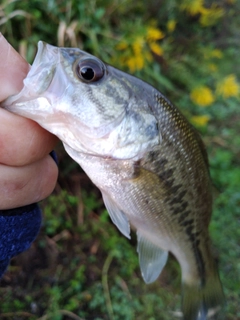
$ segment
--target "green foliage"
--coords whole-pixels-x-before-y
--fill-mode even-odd
[[[210,231],[216,253],[219,258],[219,269],[227,300],[226,319],[233,320],[240,318],[240,295],[239,282],[240,266],[239,262],[240,252],[240,194],[239,187],[240,175],[239,80],[240,71],[239,58],[239,19],[240,2],[232,0],[220,1],[182,0],[145,1],[115,0],[46,0],[18,1],[2,0],[0,7],[0,23],[1,31],[10,43],[32,64],[38,40],[42,40],[57,46],[77,46],[128,72],[132,73],[155,86],[177,105],[188,118],[202,132],[209,154],[210,170],[216,194]],[[175,260],[171,258],[159,280],[150,286],[144,284],[139,271],[135,235],[130,242],[122,236],[111,223],[97,191],[90,183],[82,179],[82,193],[73,191],[71,178],[84,174],[63,155],[60,161],[61,172],[58,186],[54,193],[42,203],[44,218],[42,232],[31,249],[13,260],[12,266],[3,279],[0,290],[1,302],[0,319],[52,319],[139,320],[172,319],[180,304],[180,270]]]

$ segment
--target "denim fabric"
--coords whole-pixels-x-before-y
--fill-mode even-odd
[[[41,213],[40,209],[37,204],[32,204],[20,208],[9,210],[0,210],[0,278],[5,271],[12,257],[28,249],[36,237],[39,231],[41,224]]]

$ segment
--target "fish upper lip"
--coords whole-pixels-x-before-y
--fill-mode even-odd
[[[48,78],[49,81],[46,81],[47,75],[43,70],[47,70],[47,72],[51,72],[52,70],[56,68],[56,64],[60,62],[60,57],[58,53],[57,48],[47,44],[42,41],[38,41],[38,50],[36,56],[30,69],[26,77],[23,81],[24,86],[21,91],[17,94],[10,97],[3,102],[2,106],[10,110],[10,105],[21,102],[26,101],[32,100],[40,96],[45,92],[47,88],[51,83],[52,77]],[[37,84],[41,83],[41,85]]]
[[[42,41],[38,41],[38,50],[36,56],[34,60],[31,68],[27,76],[24,80],[25,87],[29,89],[33,96],[39,96],[46,91],[52,80],[52,77],[49,75],[54,73],[54,69],[56,69],[56,65],[59,63],[60,59],[59,52],[56,47],[49,45]]]
[[[39,64],[41,58],[43,53],[44,48],[46,45],[43,41],[39,41],[38,44],[38,48],[36,56],[34,60],[34,64],[37,63],[35,64]]]
[[[34,60],[31,68],[28,74],[28,78],[35,75],[45,67],[45,65],[51,65],[52,67],[56,65],[59,61],[60,60],[58,51],[56,50],[58,49],[53,46],[49,45],[43,41],[39,41],[38,44],[38,48],[36,56]],[[48,49],[52,48],[51,49],[51,50]]]
[[[36,71],[36,67],[38,70],[39,65],[41,65],[41,59],[43,54],[44,48],[46,45],[43,41],[39,41],[38,44],[38,48],[37,53],[34,60],[29,72],[27,76],[27,77],[31,77],[35,75],[37,70]]]
[[[37,64],[37,65],[41,64],[41,62],[44,54],[45,55],[49,58],[49,61],[53,60],[55,63],[55,64],[60,60],[55,58],[58,57],[59,57],[59,48],[48,44],[42,41],[39,41],[38,44],[38,48],[37,52],[33,65]]]

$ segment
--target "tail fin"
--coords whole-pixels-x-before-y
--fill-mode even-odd
[[[217,273],[208,277],[203,285],[199,286],[189,285],[183,282],[182,293],[182,302],[183,320],[206,320],[211,318],[209,314],[219,314],[220,315],[219,311],[224,305],[224,296],[221,283],[219,277]],[[219,319],[214,317],[210,319]]]

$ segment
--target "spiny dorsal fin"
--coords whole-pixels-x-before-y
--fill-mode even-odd
[[[122,210],[118,208],[117,204],[114,202],[108,194],[102,192],[103,200],[105,204],[107,210],[113,222],[117,227],[123,235],[130,239],[130,225],[128,220],[125,214]]]
[[[168,252],[158,247],[143,236],[138,232],[137,233],[138,242],[137,251],[139,255],[139,259],[141,271],[143,278],[146,283],[151,283],[155,281],[158,277],[162,271],[167,261],[168,256]]]

